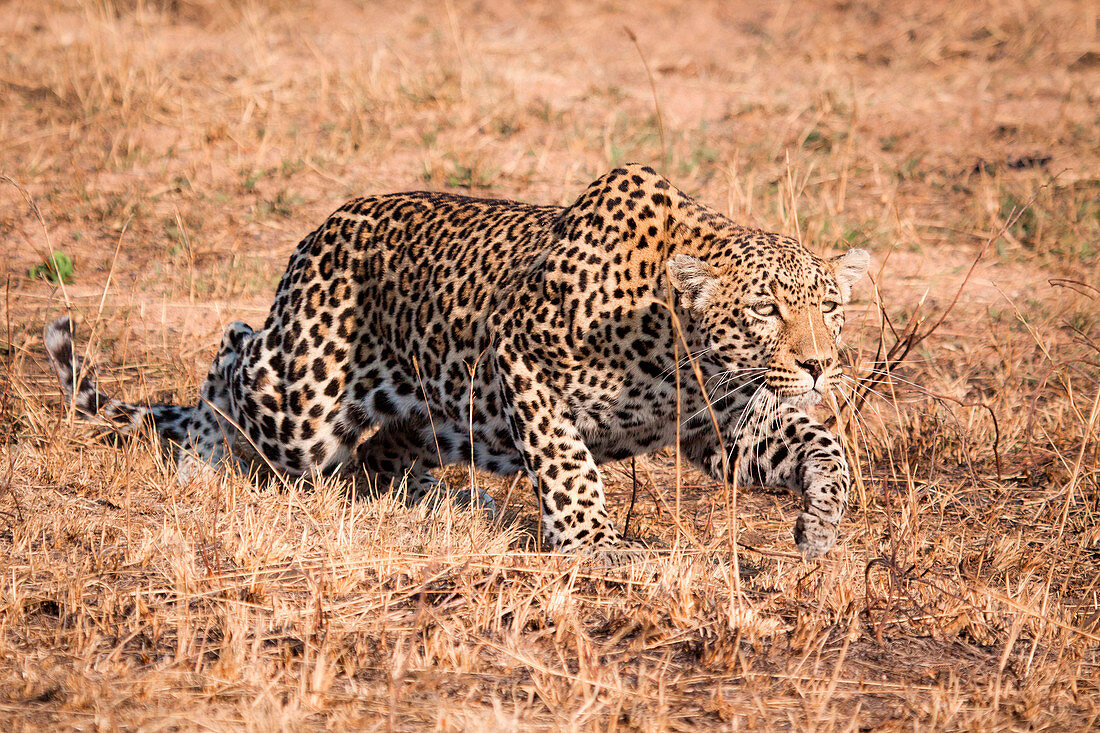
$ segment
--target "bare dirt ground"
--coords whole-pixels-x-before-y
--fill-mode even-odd
[[[217,2],[213,0],[11,0],[0,5],[0,356],[0,728],[10,730],[410,728],[469,729],[1090,730],[1100,721],[1100,350],[1100,40],[1095,3],[1077,2],[774,3],[465,2]],[[796,235],[821,252],[861,245],[875,254],[874,274],[850,308],[847,340],[856,377],[879,348],[924,335],[840,428],[861,478],[839,545],[823,560],[805,564],[792,553],[793,497],[765,489],[728,491],[661,454],[639,459],[631,530],[670,549],[645,566],[610,571],[536,552],[530,486],[451,468],[452,482],[475,481],[508,507],[496,524],[448,507],[434,515],[389,500],[350,500],[339,483],[224,482],[178,486],[162,456],[142,445],[112,447],[64,416],[39,335],[46,320],[71,310],[110,390],[135,399],[193,400],[224,323],[237,317],[259,326],[292,246],[344,200],[363,193],[428,188],[563,204],[617,162],[650,162],[683,188],[743,222]],[[624,522],[634,483],[629,463],[607,467],[613,511]],[[75,270],[64,288],[27,273],[54,251],[67,254]]]

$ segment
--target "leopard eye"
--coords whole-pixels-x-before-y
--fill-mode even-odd
[[[777,304],[766,302],[762,302],[750,306],[750,310],[755,314],[762,317],[774,317],[779,315],[779,310]]]
[[[832,313],[837,310],[841,306],[838,302],[829,300],[831,301],[825,301],[822,305],[822,312],[826,314]]]

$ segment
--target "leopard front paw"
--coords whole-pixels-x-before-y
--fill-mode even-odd
[[[651,549],[643,539],[620,537],[616,541],[594,545],[586,550],[586,554],[590,556],[595,564],[605,567],[609,567],[625,565],[648,558],[651,554]]]
[[[482,489],[478,487],[476,496],[468,489],[453,492],[457,506],[464,508],[479,510],[484,513],[487,520],[492,521],[497,515],[498,510],[495,500],[486,492]]]
[[[797,519],[794,530],[794,536],[796,544],[804,559],[808,560],[823,556],[836,542],[838,531],[837,524],[829,522],[809,512],[802,512]]]

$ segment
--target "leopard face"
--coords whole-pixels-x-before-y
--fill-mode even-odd
[[[702,336],[701,359],[711,376],[728,374],[741,384],[759,385],[784,403],[802,407],[818,403],[839,381],[842,374],[837,354],[844,317],[844,306],[849,299],[852,284],[865,273],[870,256],[863,250],[854,250],[831,260],[819,258],[790,240],[781,240],[764,251],[748,251],[729,265],[716,267],[688,255],[676,255],[669,261],[669,274],[674,288],[681,293],[681,303],[689,309]]]

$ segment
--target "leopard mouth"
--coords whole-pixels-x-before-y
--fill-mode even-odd
[[[769,385],[768,390],[781,402],[800,409],[812,407],[819,404],[825,400],[825,393],[815,387],[810,388],[799,392],[795,392],[789,389],[777,389]]]
[[[824,399],[824,394],[815,388],[813,388],[797,396],[793,399],[787,401],[794,406],[801,408],[811,407],[821,403]]]

